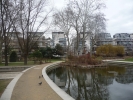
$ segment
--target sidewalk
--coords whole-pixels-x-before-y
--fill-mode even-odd
[[[41,77],[41,78],[38,77],[42,75],[42,70],[44,67],[45,66],[49,65],[47,64],[42,64],[44,65],[39,65],[33,68],[32,68],[24,73],[20,78],[16,84],[13,91],[12,95],[11,100],[62,100],[51,88],[44,79],[44,78]],[[42,85],[37,84],[40,82],[42,82]]]

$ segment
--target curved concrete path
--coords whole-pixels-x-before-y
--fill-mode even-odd
[[[51,88],[44,79],[43,77],[39,78],[39,74],[41,77],[42,73],[42,69],[46,66],[50,64],[42,64],[44,65],[40,65],[36,66],[25,72],[24,73],[19,79],[16,84],[13,90],[12,95],[10,100],[62,100]],[[42,85],[37,84],[40,82],[42,82]]]

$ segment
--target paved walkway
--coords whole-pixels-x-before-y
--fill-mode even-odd
[[[16,84],[13,91],[12,95],[11,100],[62,100],[51,88],[44,79],[45,78],[40,77],[42,78],[39,78],[39,74],[41,77],[42,73],[42,69],[45,68],[43,67],[49,65],[47,64],[42,64],[44,65],[39,65],[33,68],[32,68],[24,73],[20,78]],[[42,85],[37,84],[40,82],[42,82]]]
[[[16,77],[19,73],[23,73],[21,72],[0,72],[0,79],[12,79]]]

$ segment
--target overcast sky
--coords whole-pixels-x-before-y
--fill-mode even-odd
[[[111,33],[111,35],[115,34],[116,33],[124,33],[122,32],[129,33],[133,33],[133,0],[107,0],[105,4],[106,4],[105,14],[107,21],[107,32]]]
[[[110,34],[113,35],[116,33],[133,33],[133,0],[105,0],[106,7],[104,11],[103,11],[105,14],[105,16],[107,20],[106,26],[107,26],[106,28],[108,33],[112,33]],[[66,4],[67,0],[52,0],[54,1],[54,5],[60,9],[62,7]]]

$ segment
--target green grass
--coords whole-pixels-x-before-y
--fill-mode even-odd
[[[24,62],[10,62],[9,61],[8,66],[25,66],[24,64]],[[37,65],[40,63],[38,62],[35,64],[34,63],[34,61],[28,61],[27,65],[26,66],[33,65]],[[62,61],[64,60],[61,59],[51,59],[51,62]],[[4,63],[0,63],[0,66],[5,66],[5,64]],[[43,62],[44,62],[44,61],[43,60]]]
[[[24,62],[10,62],[9,61],[8,66],[24,66]],[[28,61],[27,66],[30,65],[35,65],[33,61]],[[3,63],[1,63],[0,66],[5,66],[5,64]]]
[[[61,59],[51,59],[51,62],[62,61],[64,60]]]
[[[7,86],[11,81],[13,79],[3,79],[5,80],[0,80],[0,96],[1,96]]]
[[[125,61],[128,61],[133,62],[133,58],[126,58]]]

